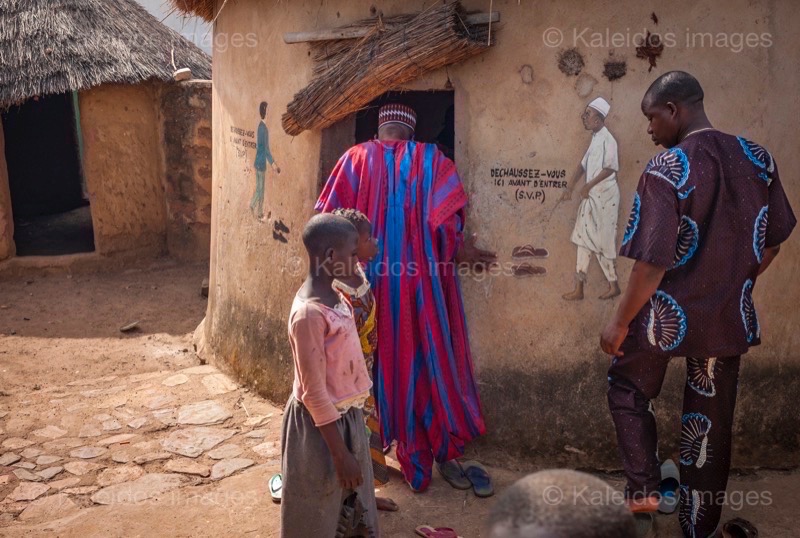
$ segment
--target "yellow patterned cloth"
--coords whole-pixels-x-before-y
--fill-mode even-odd
[[[377,304],[373,293],[365,276],[360,272],[364,282],[357,290],[350,287],[338,281],[333,282],[335,289],[341,293],[350,304],[352,308],[368,372],[373,376],[374,360],[374,352],[377,346],[377,324],[376,320]],[[375,485],[387,484],[389,477],[381,438],[380,423],[374,397],[372,390],[363,407],[369,440]]]

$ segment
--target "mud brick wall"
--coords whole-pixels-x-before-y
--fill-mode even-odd
[[[157,103],[160,84],[145,83],[136,85],[106,84],[80,92],[81,129],[84,141],[83,169],[91,204],[92,219],[97,253],[107,256],[122,252],[137,252],[148,257],[164,254],[165,223],[162,152],[158,135],[160,124]]]
[[[578,212],[579,196],[560,204],[561,184],[574,172],[592,139],[580,118],[588,102],[601,95],[611,103],[607,126],[619,144],[620,204],[616,240],[621,242],[639,176],[655,152],[640,105],[644,92],[658,75],[677,68],[697,74],[704,88],[709,116],[716,127],[767,146],[779,165],[784,186],[795,209],[800,208],[796,117],[800,114],[798,53],[800,12],[790,0],[759,2],[746,0],[674,1],[665,9],[656,2],[626,2],[624,11],[612,0],[564,2],[493,1],[493,9],[502,13],[495,47],[474,59],[428,74],[397,90],[453,91],[455,160],[470,201],[466,218],[467,232],[478,234],[478,245],[498,252],[502,275],[466,275],[461,281],[476,374],[488,428],[487,436],[471,446],[485,461],[504,462],[507,456],[539,465],[619,469],[617,447],[606,401],[608,359],[599,348],[599,334],[619,303],[597,299],[608,285],[596,260],[589,267],[585,301],[569,303],[560,297],[574,288],[576,250],[570,239]],[[214,50],[213,122],[214,142],[214,201],[208,313],[200,332],[211,360],[236,374],[239,380],[281,405],[291,390],[292,357],[285,326],[294,295],[305,277],[306,255],[300,236],[304,224],[313,214],[321,177],[327,176],[337,157],[335,147],[355,134],[353,117],[324,131],[308,131],[292,138],[281,129],[281,115],[296,94],[310,82],[315,67],[307,44],[286,45],[283,32],[331,28],[369,17],[369,4],[345,0],[276,2],[241,0],[227,3],[214,24],[215,36],[252,36],[251,45]],[[743,359],[734,436],[734,467],[791,466],[800,464],[800,417],[796,402],[800,387],[800,344],[797,273],[800,268],[800,234],[798,230],[784,247],[774,266],[759,280],[755,293],[764,343]],[[663,454],[675,456],[680,442],[680,404],[686,382],[685,360],[675,359],[656,405]],[[252,208],[260,179],[255,167],[262,102],[269,103],[263,121],[269,135],[269,151],[282,172],[268,167],[264,177],[263,219]],[[519,278],[511,272],[514,248],[529,244],[549,251],[548,258],[533,261],[547,272],[536,278]],[[634,32],[658,32],[667,44],[655,65],[637,55]],[[384,0],[373,4],[388,17],[421,9],[416,2]],[[617,259],[621,287],[626,288],[632,261]],[[737,32],[750,33],[750,46],[722,45]],[[467,10],[487,11],[489,1],[462,0]]]
[[[11,212],[11,202],[8,181],[7,169],[4,151],[0,151],[0,261],[8,258],[14,255],[15,249],[13,239],[14,227]],[[2,123],[0,120],[0,149],[4,149],[4,137]]]
[[[165,85],[160,96],[162,123],[162,143],[164,159],[167,222],[166,229],[167,249],[172,256],[180,260],[191,261],[207,260],[209,256],[211,209],[212,138],[211,133],[211,81],[193,80],[175,84]]]

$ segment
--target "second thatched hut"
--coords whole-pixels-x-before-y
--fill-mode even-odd
[[[13,257],[89,253],[83,257],[106,258],[112,255],[156,255],[169,251],[186,258],[207,258],[210,216],[210,92],[211,58],[157,20],[133,0],[89,0],[52,2],[47,0],[0,0],[0,114],[0,208],[0,261]],[[174,83],[173,72],[188,67],[197,81]]]

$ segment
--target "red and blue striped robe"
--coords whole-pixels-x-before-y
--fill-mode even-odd
[[[485,427],[474,377],[461,292],[453,261],[462,240],[467,197],[453,162],[444,156],[435,145],[406,141],[373,141],[354,146],[342,156],[332,173],[315,207],[318,211],[329,212],[337,208],[356,208],[369,217],[379,246],[378,254],[366,269],[378,302],[378,344],[376,358],[375,390],[384,444],[398,440],[397,455],[406,479],[415,490],[424,490],[429,483],[433,459],[443,462],[461,455],[466,442],[484,433]]]

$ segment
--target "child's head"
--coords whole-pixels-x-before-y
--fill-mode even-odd
[[[634,519],[624,503],[623,494],[616,491],[603,481],[591,475],[569,470],[548,470],[529,475],[519,480],[501,494],[492,508],[489,517],[489,538],[601,538],[605,537],[632,538],[636,536]]]
[[[333,211],[333,214],[346,218],[357,230],[359,234],[358,247],[358,256],[360,260],[365,262],[374,258],[377,253],[377,242],[372,236],[372,226],[366,215],[355,209],[339,208]]]
[[[346,219],[340,216],[329,214],[318,214],[310,219],[304,228],[302,238],[310,259],[310,271],[313,276],[318,276],[322,270],[328,275],[337,278],[349,277],[355,273],[355,268],[358,261],[357,251],[358,239],[358,233],[354,226]]]

